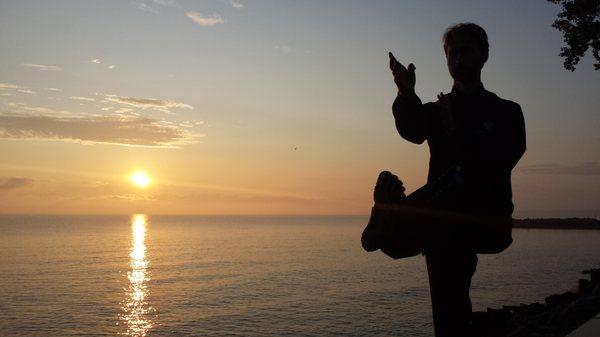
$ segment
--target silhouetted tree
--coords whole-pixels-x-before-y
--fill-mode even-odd
[[[562,10],[558,15],[552,26],[562,32],[564,41],[566,46],[562,47],[559,55],[565,58],[564,63],[564,68],[573,71],[587,50],[591,47],[593,56],[598,62],[594,64],[595,70],[600,70],[600,0],[547,0],[553,3],[562,5]]]

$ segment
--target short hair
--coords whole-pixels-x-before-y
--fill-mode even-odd
[[[487,34],[483,28],[475,23],[468,22],[466,23],[461,23],[451,26],[447,28],[443,36],[442,42],[445,44],[450,41],[459,37],[465,37],[472,38],[476,42],[487,59],[489,52],[489,46]]]

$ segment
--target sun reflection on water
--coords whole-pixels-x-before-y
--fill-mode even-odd
[[[125,324],[127,329],[124,335],[140,337],[145,336],[152,327],[152,322],[150,316],[153,310],[146,299],[148,295],[147,281],[149,281],[148,264],[146,257],[146,246],[145,241],[147,226],[147,216],[143,214],[137,214],[132,217],[131,223],[132,239],[132,245],[130,255],[130,270],[127,275],[129,282],[128,288],[126,290],[126,297],[122,303],[122,309],[123,313],[120,317]]]

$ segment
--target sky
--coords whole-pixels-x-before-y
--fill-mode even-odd
[[[425,184],[429,154],[427,144],[417,145],[403,140],[395,130],[391,106],[397,92],[388,67],[387,52],[392,51],[401,62],[416,64],[417,92],[423,101],[433,101],[438,93],[450,91],[452,84],[446,66],[440,38],[448,25],[471,20],[487,29],[491,54],[481,76],[486,89],[522,105],[527,129],[527,151],[512,173],[514,217],[587,216],[600,218],[600,71],[594,71],[589,52],[573,73],[564,69],[559,55],[563,35],[551,26],[560,8],[547,1],[360,1],[206,0],[14,1],[0,0],[0,214],[121,214],[138,212],[162,214],[369,214],[373,187],[379,171],[389,170],[398,175],[410,192]],[[141,169],[151,177],[151,184],[143,189],[131,183],[130,176]]]

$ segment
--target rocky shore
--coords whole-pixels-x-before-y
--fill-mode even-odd
[[[592,269],[581,272],[584,274],[589,275],[590,279],[580,279],[576,292],[569,291],[561,294],[556,294],[546,297],[545,303],[522,304],[518,306],[505,306],[501,308],[488,308],[486,312],[473,312],[473,322],[474,336],[489,337],[554,337],[565,336],[595,316],[600,313],[600,269]]]
[[[539,229],[573,229],[600,230],[600,220],[593,218],[527,218],[525,219],[513,219],[513,228]]]

